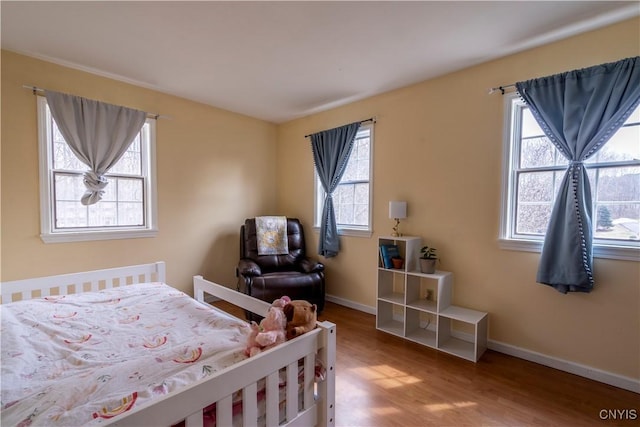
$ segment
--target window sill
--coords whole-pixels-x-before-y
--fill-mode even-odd
[[[624,247],[598,244],[594,244],[593,249],[593,254],[594,258],[612,259],[630,261],[640,262],[640,244],[635,247]],[[500,249],[522,251],[535,252],[540,253],[542,250],[542,241],[502,239],[498,240]]]
[[[370,238],[373,233],[371,230],[363,229],[354,229],[338,228],[338,235],[341,235],[355,237],[359,237]],[[319,233],[321,227],[315,227],[314,225],[313,229],[315,233]]]
[[[146,238],[157,237],[158,229],[148,229],[146,230],[132,230],[110,231],[72,232],[50,233],[44,233],[40,235],[41,238],[44,243],[62,243],[82,241],[112,240],[119,239]]]

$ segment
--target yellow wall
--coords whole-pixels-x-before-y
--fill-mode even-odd
[[[487,95],[487,88],[640,54],[640,21],[636,19],[278,126],[186,100],[8,52],[2,51],[1,186],[1,280],[8,280],[160,260],[167,261],[168,283],[189,292],[193,273],[233,286],[238,247],[238,227],[245,217],[273,213],[299,217],[307,230],[307,249],[314,255],[318,236],[310,230],[313,220],[313,164],[306,134],[375,115],[373,238],[342,237],[342,253],[336,258],[322,260],[326,263],[328,294],[360,304],[375,307],[377,236],[389,233],[393,224],[387,217],[388,200],[407,200],[409,218],[402,223],[403,233],[417,235],[440,250],[442,269],[455,272],[454,303],[490,312],[490,339],[633,378],[640,379],[640,263],[595,259],[596,288],[592,293],[561,295],[551,288],[534,283],[539,254],[501,250],[497,244],[500,211],[503,111],[503,99],[499,94]],[[39,210],[36,100],[24,83],[172,116],[157,123],[159,234],[156,238],[56,244],[43,244],[39,237]]]
[[[596,287],[592,293],[563,295],[551,288],[534,282],[540,254],[500,249],[497,241],[499,230],[503,136],[503,97],[499,94],[487,95],[489,88],[640,54],[640,20],[633,20],[508,57],[287,123],[278,127],[278,196],[278,206],[288,214],[299,216],[309,226],[313,221],[313,168],[309,144],[305,134],[376,116],[374,151],[373,196],[373,238],[341,237],[342,251],[337,258],[321,259],[326,264],[328,294],[374,308],[376,295],[377,236],[390,234],[393,224],[388,215],[388,200],[407,200],[409,217],[401,223],[403,233],[423,237],[423,241],[438,248],[443,261],[439,268],[454,272],[454,299],[456,304],[490,312],[490,339],[640,380],[640,263],[601,259],[594,261]],[[317,248],[317,233],[308,233],[312,239],[308,247]]]
[[[275,210],[276,127],[272,124],[161,93],[45,62],[2,50],[2,93],[1,144],[2,226],[1,230],[2,260],[2,281],[162,260],[167,262],[168,283],[190,293],[192,275],[199,274],[225,284],[235,286],[235,267],[238,257],[238,231],[245,218]],[[50,89],[170,116],[157,122],[157,170],[159,233],[156,238],[149,238],[69,243],[44,244],[40,238],[36,97],[28,90],[21,87],[25,84]]]

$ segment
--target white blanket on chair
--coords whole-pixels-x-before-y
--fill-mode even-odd
[[[257,239],[258,255],[280,255],[289,253],[287,233],[287,220],[285,216],[263,216],[255,218]]]

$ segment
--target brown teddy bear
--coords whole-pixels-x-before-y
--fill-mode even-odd
[[[283,310],[287,319],[286,334],[287,339],[291,339],[312,330],[316,327],[317,315],[317,306],[304,300],[293,300],[284,306]]]

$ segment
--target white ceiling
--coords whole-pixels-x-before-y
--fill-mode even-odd
[[[635,16],[640,14],[640,1],[537,1],[485,2],[477,1],[343,2],[315,1],[293,2],[216,2],[143,1],[139,2],[16,2],[3,0],[0,4],[2,48],[132,83],[269,121],[279,123],[361,99]]]

